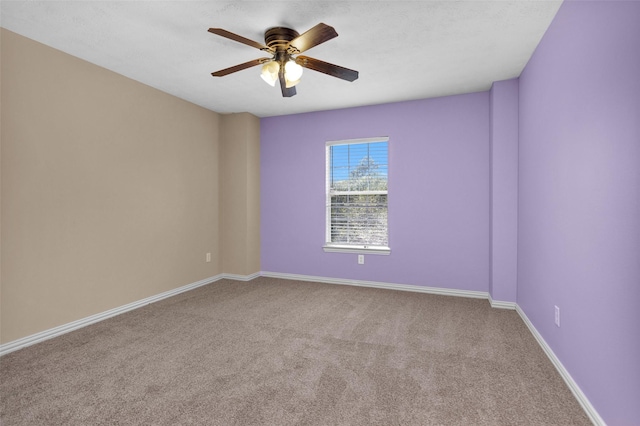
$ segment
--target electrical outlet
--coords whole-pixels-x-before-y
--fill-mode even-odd
[[[555,314],[554,318],[555,324],[557,327],[560,327],[560,308],[557,306],[555,306]]]
[[[206,262],[211,262],[211,253],[206,253]]]
[[[358,264],[364,264],[364,255],[360,254],[359,256],[358,254]]]

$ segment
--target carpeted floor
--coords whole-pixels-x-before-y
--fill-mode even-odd
[[[485,300],[336,285],[259,278],[247,283],[223,280],[12,353],[0,358],[0,417],[2,425],[84,425],[107,424],[173,425],[178,424],[219,425],[518,425],[589,425],[589,420],[516,312],[491,308]]]

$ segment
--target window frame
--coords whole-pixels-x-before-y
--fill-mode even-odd
[[[325,142],[325,240],[323,247],[324,252],[353,253],[366,254],[389,255],[391,251],[389,241],[390,236],[388,219],[389,203],[389,193],[388,186],[389,178],[388,174],[389,160],[389,136],[353,139],[332,141]],[[384,194],[387,198],[387,246],[373,245],[340,244],[331,242],[331,196],[337,194],[332,194],[330,190],[331,162],[330,157],[331,147],[341,145],[351,145],[373,143],[387,142],[387,191],[356,191],[363,193],[360,195],[377,195]]]

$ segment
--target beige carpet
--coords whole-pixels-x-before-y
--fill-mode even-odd
[[[223,280],[1,357],[0,362],[1,425],[75,425],[116,424],[173,425],[179,424],[242,425],[482,425],[496,424],[563,425],[591,423],[515,311],[492,309],[486,300],[481,300],[325,284],[259,278],[247,283]]]

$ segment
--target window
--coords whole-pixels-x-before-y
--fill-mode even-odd
[[[374,253],[381,254],[389,254],[388,239],[388,137],[364,139],[330,142],[326,143],[326,232],[325,251]]]

